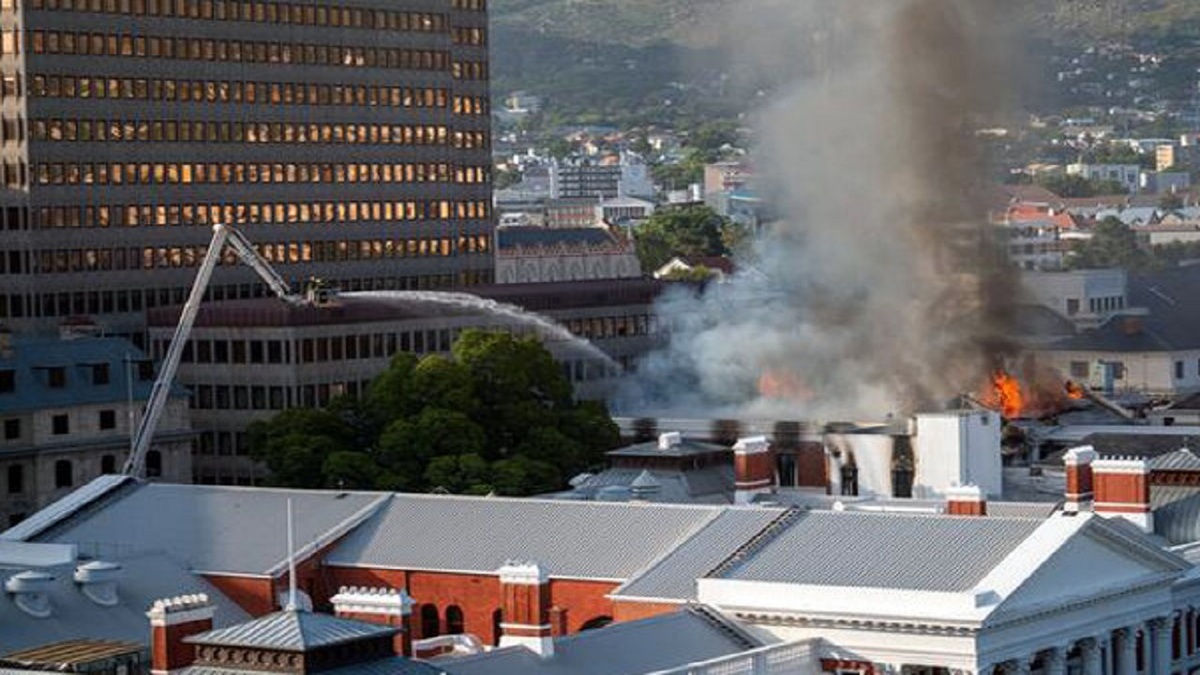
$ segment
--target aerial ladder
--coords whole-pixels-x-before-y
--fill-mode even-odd
[[[142,477],[146,457],[159,421],[169,399],[170,390],[180,362],[184,346],[188,339],[214,269],[221,260],[227,246],[240,260],[254,270],[280,299],[293,306],[302,306],[310,303],[309,299],[292,293],[287,283],[259,254],[239,231],[227,225],[217,224],[213,226],[213,236],[196,276],[189,296],[180,317],[134,438],[130,455],[123,469],[123,474],[137,478]]]

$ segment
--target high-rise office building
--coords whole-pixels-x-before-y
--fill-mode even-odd
[[[486,0],[0,0],[0,321],[19,330],[52,326],[68,316],[89,315],[113,333],[141,333],[145,309],[182,302],[211,236],[210,225],[219,222],[237,225],[279,272],[295,284],[312,275],[334,281],[345,290],[427,288],[491,281],[492,244]],[[247,297],[264,291],[252,272],[229,260],[214,275],[209,298]]]

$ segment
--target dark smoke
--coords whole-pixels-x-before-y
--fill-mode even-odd
[[[676,328],[668,348],[648,358],[621,406],[660,408],[699,413],[732,408],[744,413],[870,417],[940,406],[959,393],[976,390],[990,369],[1013,354],[1008,328],[1012,314],[1012,287],[985,222],[985,170],[974,132],[998,117],[1007,103],[1005,33],[998,28],[1002,3],[944,0],[820,0],[781,2],[739,3],[737,25],[771,24],[749,48],[751,59],[774,54],[769,36],[789,41],[780,51],[804,49],[794,69],[802,77],[761,114],[755,161],[768,183],[760,187],[785,215],[760,241],[734,281],[699,295],[682,291],[661,301],[659,310]]]

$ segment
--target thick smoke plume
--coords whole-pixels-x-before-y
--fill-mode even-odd
[[[754,159],[769,201],[782,211],[782,219],[762,236],[731,283],[711,286],[703,293],[675,292],[660,303],[659,313],[674,328],[669,346],[647,358],[620,409],[694,414],[736,413],[877,419],[886,414],[940,406],[959,393],[976,390],[992,368],[1009,356],[1006,332],[1011,291],[989,239],[982,194],[986,183],[974,133],[1004,102],[996,23],[989,4],[978,0],[762,0],[759,13],[739,2],[740,21],[757,18],[773,27],[749,40],[753,57],[792,53],[800,43],[805,58],[794,65],[803,76],[762,113]],[[782,40],[780,50],[771,49],[772,34]]]

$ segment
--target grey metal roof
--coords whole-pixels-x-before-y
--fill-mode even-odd
[[[686,457],[694,455],[706,455],[716,453],[731,453],[730,448],[723,445],[699,441],[685,437],[678,444],[665,448],[660,448],[657,441],[652,441],[630,445],[610,451],[605,455],[619,457]]]
[[[0,540],[15,541],[28,541],[57,524],[71,517],[82,509],[108,495],[120,487],[132,485],[136,480],[126,475],[113,474],[100,476],[33,514],[15,526],[0,534]]]
[[[129,395],[125,360],[144,361],[148,357],[125,339],[106,337],[85,337],[66,339],[38,337],[29,338],[15,337],[11,357],[0,356],[0,369],[15,370],[15,387],[13,391],[0,393],[0,411],[13,412],[104,403],[124,403]],[[153,381],[135,378],[132,383],[134,400],[148,400]],[[50,387],[45,370],[51,367],[64,367],[65,382],[63,387]],[[92,365],[105,364],[108,368],[108,380],[99,382],[93,379]],[[186,396],[187,392],[182,386],[172,385],[172,396]]]
[[[718,623],[696,612],[686,610],[644,620],[619,623],[556,640],[554,656],[543,658],[523,647],[499,649],[475,656],[433,662],[451,675],[637,675],[746,651],[743,639],[725,629]]]
[[[783,510],[771,508],[744,508],[727,510],[653,566],[616,590],[613,595],[631,598],[648,598],[679,601],[692,601],[696,599],[696,580],[704,576],[762,530],[781,514]]]
[[[56,578],[48,594],[54,611],[49,618],[39,619],[26,614],[15,605],[11,594],[0,594],[0,643],[6,651],[38,646],[57,641],[84,638],[130,641],[145,644],[150,626],[145,614],[155,600],[186,594],[205,593],[216,606],[214,625],[223,626],[248,620],[249,615],[200,576],[190,573],[184,564],[161,552],[106,559],[122,564],[123,572],[117,583],[118,605],[111,607],[101,606],[84,595],[74,580],[72,565],[44,569]],[[0,582],[23,570],[9,569],[0,571]]]
[[[401,569],[432,569],[491,573],[513,558],[537,561],[551,576],[624,580],[667,553],[722,512],[720,507],[668,505],[644,503],[614,503],[400,494],[393,497],[383,514],[353,531],[327,555],[326,564]]]
[[[761,548],[724,574],[724,578],[809,585],[848,586],[954,592],[970,589],[1042,524],[1042,520],[989,517],[938,517],[858,512],[811,511],[802,515]]]
[[[161,484],[143,484],[96,510],[79,514],[50,533],[47,541],[78,544],[82,552],[104,556],[110,551],[167,550],[198,571],[264,575],[277,573],[286,567],[287,549],[285,521],[287,499],[293,500],[299,558],[329,542],[364,520],[388,499],[388,494]]]
[[[598,227],[572,228],[554,228],[535,226],[506,226],[496,228],[497,247],[503,249],[518,247],[526,247],[564,245],[572,246],[585,245],[597,246],[613,243],[614,237],[606,228]]]
[[[653,502],[686,504],[690,503],[723,504],[732,503],[734,487],[734,469],[727,464],[686,471],[655,469],[645,470],[633,468],[611,468],[591,476],[577,486],[570,497],[582,499],[599,498],[601,489],[617,486],[631,489],[641,473],[646,472],[659,484],[659,490],[648,499]]]
[[[1149,465],[1152,470],[1163,471],[1200,471],[1200,458],[1188,448],[1182,448],[1173,452],[1156,457],[1149,461]]]
[[[1172,545],[1178,545],[1200,541],[1200,487],[1151,485],[1151,507],[1154,517],[1154,532],[1164,538]]]
[[[236,625],[213,630],[187,638],[185,642],[213,646],[242,647],[303,652],[313,649],[378,637],[395,635],[400,629],[304,611],[284,610]]]
[[[446,675],[442,669],[431,664],[400,657],[393,657],[322,671],[322,675]],[[179,675],[262,675],[262,671],[232,669],[198,665],[194,665],[178,670]]]

